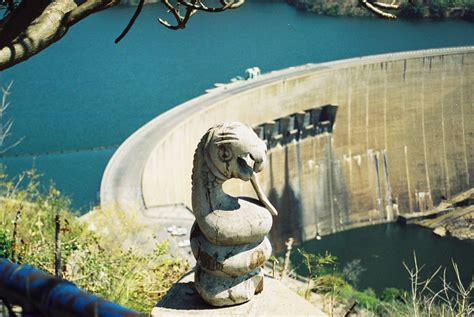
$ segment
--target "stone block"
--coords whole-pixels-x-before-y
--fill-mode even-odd
[[[263,291],[259,294],[255,295],[252,300],[243,304],[234,306],[218,308],[209,305],[204,302],[196,291],[194,284],[194,273],[192,270],[173,286],[152,311],[151,316],[155,317],[204,316],[289,316],[293,317],[300,316],[322,317],[327,315],[288,288],[279,281],[265,275]]]

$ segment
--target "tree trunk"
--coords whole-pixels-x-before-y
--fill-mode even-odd
[[[21,62],[40,52],[63,37],[66,33],[69,27],[91,14],[102,10],[117,4],[121,1],[119,0],[89,0],[84,2],[78,6],[74,0],[56,0],[52,1],[42,0],[24,0],[18,7],[0,22],[0,70],[3,70]]]

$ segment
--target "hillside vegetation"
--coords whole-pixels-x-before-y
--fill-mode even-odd
[[[122,235],[135,235],[141,228],[131,217],[116,210],[94,210],[94,225],[98,230],[90,231],[90,224],[75,216],[67,199],[53,185],[41,191],[39,179],[35,171],[27,171],[11,181],[0,172],[0,256],[22,264],[29,264],[71,281],[81,288],[122,305],[148,314],[153,307],[172,285],[179,278],[189,269],[189,264],[171,255],[166,243],[157,245],[153,252],[146,254],[134,249],[123,250],[114,234],[108,229],[112,226]],[[421,276],[422,267],[418,264],[415,256],[413,264],[404,264],[412,287],[411,292],[387,287],[379,296],[372,289],[360,290],[356,288],[358,277],[364,270],[356,260],[348,264],[341,270],[337,270],[337,259],[328,253],[324,255],[313,255],[301,249],[302,263],[294,263],[295,267],[302,266],[307,270],[307,285],[300,291],[310,302],[315,295],[316,304],[324,303],[322,308],[331,316],[343,315],[349,311],[356,316],[471,316],[474,311],[471,294],[474,284],[462,285],[457,265],[453,262],[453,268],[459,281],[453,285],[445,280],[446,269],[440,268],[426,279]],[[441,276],[441,288],[432,287],[432,281],[436,280]],[[59,239],[54,238],[59,231]]]
[[[474,1],[470,0],[417,0],[413,6],[406,2],[402,3],[400,8],[396,13],[399,17],[406,18],[462,18],[470,21],[474,21]],[[359,0],[287,0],[288,3],[300,9],[323,15],[336,16],[372,16],[372,13],[359,5]],[[389,3],[391,1],[384,1]]]
[[[89,230],[86,223],[75,216],[68,199],[52,186],[45,190],[41,190],[37,176],[34,171],[29,171],[12,180],[8,180],[4,174],[0,174],[0,256],[22,264],[29,264],[54,274],[59,267],[59,275],[85,290],[135,310],[149,313],[158,300],[162,297],[175,281],[183,275],[188,268],[188,263],[169,255],[167,244],[157,244],[153,254],[143,254],[134,249],[124,250],[106,235]],[[117,211],[102,211],[108,216],[103,218],[102,226],[107,228],[107,217],[114,217],[113,220],[128,221],[128,227],[140,230],[126,215]],[[59,240],[55,240],[57,219],[60,225]],[[55,258],[59,254],[60,261],[59,266],[55,266]],[[60,253],[56,251],[56,242],[60,242]]]
[[[471,294],[474,287],[474,282],[462,283],[458,266],[453,261],[452,268],[445,268],[439,267],[435,272],[426,272],[423,265],[419,265],[415,252],[413,256],[413,263],[402,263],[407,272],[407,278],[410,282],[411,289],[407,291],[390,287],[383,290],[381,294],[377,294],[370,288],[358,291],[357,286],[360,274],[365,270],[360,264],[360,260],[355,260],[346,264],[342,270],[338,269],[336,257],[327,252],[322,255],[315,255],[307,252],[302,249],[297,249],[302,257],[302,263],[294,263],[295,267],[300,266],[306,269],[307,285],[298,292],[308,300],[314,303],[324,311],[330,316],[378,316],[401,317],[464,317],[471,316],[474,312],[474,305]],[[452,269],[457,279],[455,283],[449,282],[446,278],[446,272]]]

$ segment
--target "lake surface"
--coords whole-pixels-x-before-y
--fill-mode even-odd
[[[89,205],[97,203],[101,175],[115,148],[137,129],[151,119],[176,105],[201,94],[217,82],[225,82],[237,75],[243,75],[246,68],[257,65],[265,72],[302,64],[389,52],[474,44],[474,24],[463,21],[390,21],[366,18],[342,18],[324,17],[299,11],[283,3],[261,3],[249,2],[240,9],[219,14],[196,14],[184,31],[170,31],[157,23],[157,15],[165,16],[159,6],[146,6],[137,23],[125,39],[117,46],[113,42],[133,14],[134,8],[122,7],[111,9],[92,16],[73,27],[65,38],[37,56],[0,74],[0,82],[4,84],[14,80],[9,116],[15,120],[11,142],[23,137],[23,142],[0,160],[6,164],[11,176],[34,165],[48,179],[52,179],[62,192],[72,197],[75,207],[87,210]]]
[[[433,234],[431,230],[413,225],[401,225],[396,223],[386,224],[354,229],[324,237],[320,240],[314,239],[296,247],[291,257],[292,263],[301,263],[301,257],[296,248],[302,248],[307,252],[315,254],[324,254],[326,250],[337,257],[337,270],[342,271],[346,264],[359,258],[361,267],[365,270],[360,274],[357,286],[361,291],[369,287],[380,293],[385,287],[395,287],[410,290],[409,275],[404,267],[403,262],[410,268],[414,267],[413,254],[415,252],[419,267],[424,266],[420,276],[427,278],[436,271],[439,265],[446,268],[448,280],[455,281],[455,276],[453,271],[452,260],[458,265],[464,285],[467,287],[471,281],[474,273],[474,241],[463,241],[450,237],[442,238]],[[304,265],[296,265],[296,271],[301,274],[307,275]],[[435,278],[433,286],[439,285],[439,279]]]
[[[165,14],[157,5],[146,6],[136,24],[126,38],[117,46],[113,42],[133,14],[134,8],[125,7],[115,8],[93,15],[72,28],[65,38],[37,56],[0,74],[0,82],[4,85],[13,79],[14,83],[10,100],[12,104],[7,115],[15,121],[10,142],[23,138],[23,142],[0,158],[0,162],[6,164],[10,176],[34,166],[47,180],[51,179],[61,191],[72,198],[74,207],[86,211],[90,205],[98,203],[98,194],[102,172],[117,146],[139,127],[170,108],[200,94],[217,82],[225,82],[237,75],[242,75],[247,67],[258,66],[265,72],[303,64],[390,52],[474,44],[474,24],[463,21],[390,21],[366,18],[323,17],[298,11],[283,3],[250,2],[238,10],[215,14],[196,14],[185,30],[175,32],[158,25],[157,16]],[[374,287],[393,285],[403,275],[392,275],[392,282],[386,279],[399,269],[402,260],[411,254],[411,244],[416,245],[422,261],[435,264],[450,257],[472,254],[472,245],[465,246],[464,242],[436,238],[429,231],[405,229],[389,225],[355,230],[328,237],[314,244],[308,243],[308,248],[318,252],[326,246],[343,261],[364,256],[362,264],[374,275],[371,281],[361,278],[361,282]],[[386,240],[376,248],[369,244],[382,237]],[[439,245],[446,245],[444,253],[438,252]],[[359,232],[359,239],[350,235]]]

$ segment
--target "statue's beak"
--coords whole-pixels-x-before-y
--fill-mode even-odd
[[[277,216],[278,214],[277,210],[275,208],[268,199],[263,192],[257,178],[256,173],[252,173],[252,175],[250,179],[250,181],[260,201],[268,210],[273,216]]]

